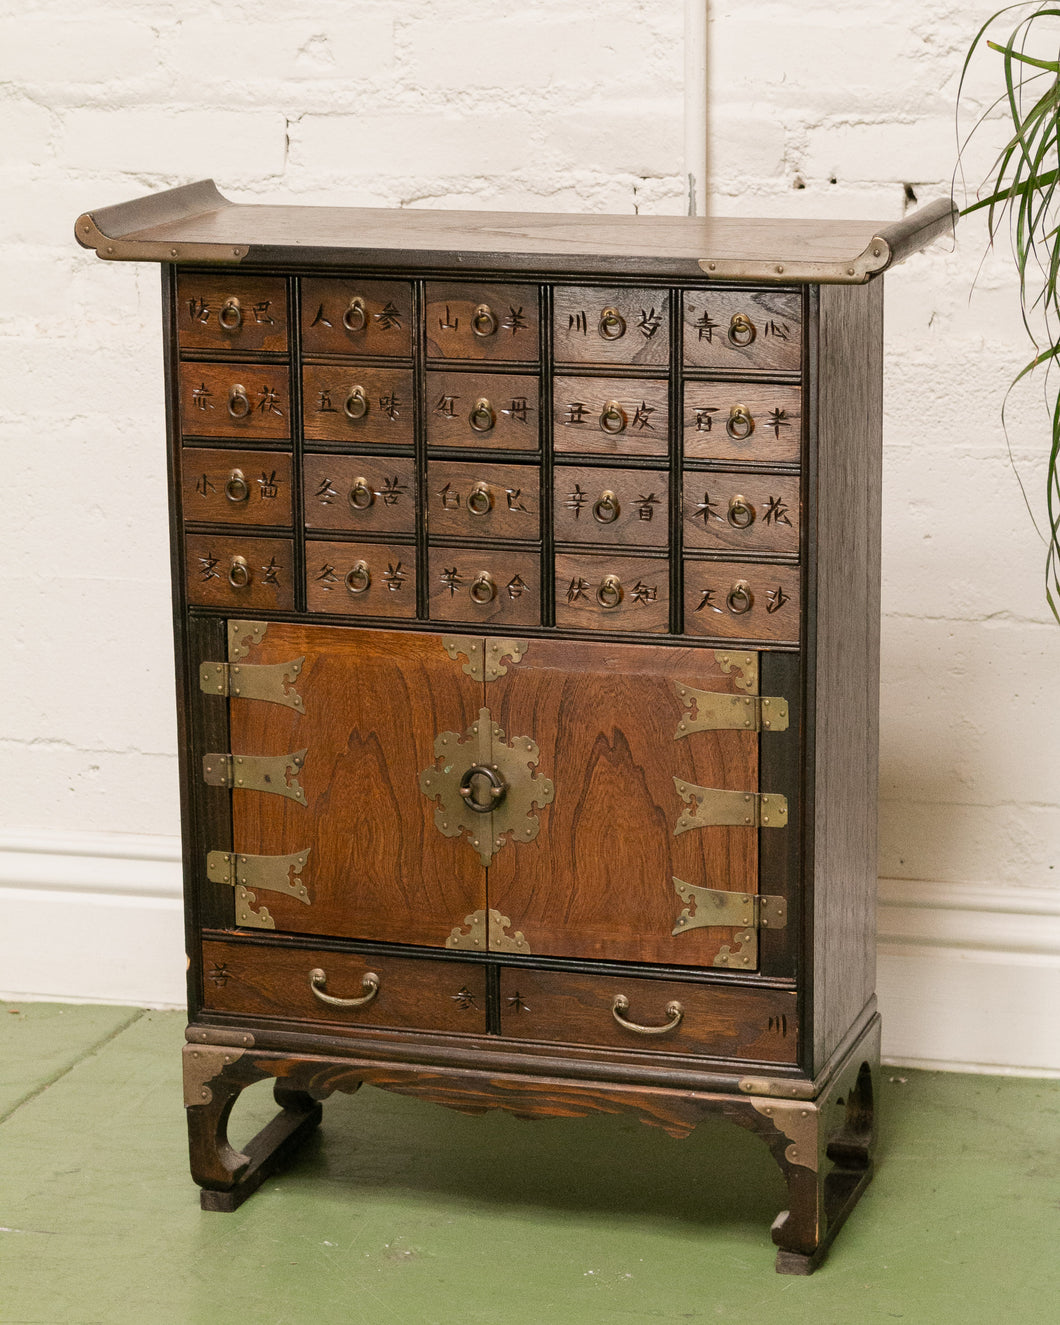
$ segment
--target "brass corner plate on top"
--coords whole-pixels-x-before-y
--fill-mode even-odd
[[[228,662],[238,661],[247,656],[251,647],[261,643],[268,628],[269,622],[229,619],[227,628],[228,638]]]
[[[675,836],[693,829],[714,826],[745,826],[767,828],[782,828],[788,825],[788,806],[786,796],[774,794],[707,788],[690,784],[675,776],[674,782],[677,792],[690,808],[682,812],[673,831]]]
[[[257,664],[241,662],[203,662],[200,666],[199,679],[200,689],[203,693],[280,704],[305,714],[304,702],[295,685],[304,665],[305,655],[297,659],[273,664]]]
[[[679,723],[674,739],[679,740],[697,731],[746,730],[755,732],[788,730],[789,710],[787,701],[778,697],[763,697],[755,695],[734,695],[721,692],[699,690],[675,681],[675,689],[686,710]]]
[[[759,689],[759,661],[757,652],[745,650],[715,650],[714,658],[725,674],[735,673],[733,685],[750,694],[757,694]]]
[[[529,641],[495,637],[445,636],[441,641],[449,657],[456,662],[462,654],[469,660],[462,667],[463,672],[477,681],[490,682],[507,673],[508,668],[501,660],[507,656],[513,665],[519,662],[529,647]]]
[[[464,918],[463,927],[455,925],[445,943],[446,948],[464,950],[530,954],[531,950],[522,930],[511,934],[506,933],[512,921],[495,909],[477,911]]]

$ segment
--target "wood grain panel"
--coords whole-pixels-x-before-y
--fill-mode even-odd
[[[667,456],[669,450],[668,435],[669,411],[667,381],[556,375],[553,382],[554,448],[561,453]]]
[[[479,460],[464,463],[439,461],[429,464],[426,502],[428,530],[432,537],[470,537],[539,540],[541,535],[540,512],[540,472],[537,466],[497,464]]]
[[[747,291],[731,290],[712,284],[706,289],[685,291],[683,297],[683,337],[685,366],[692,367],[786,371],[797,370],[801,365],[802,332],[802,297],[799,292],[765,288]]]
[[[179,402],[181,429],[184,437],[241,437],[249,439],[287,439],[290,435],[289,375],[286,366],[271,364],[220,363],[191,362],[179,364]]]
[[[760,475],[752,473],[702,472],[685,475],[683,500],[684,544],[689,548],[798,555],[799,550],[800,510],[799,481],[795,476]]]
[[[555,559],[556,595],[556,625],[567,628],[597,630],[666,632],[669,621],[669,569],[666,560],[590,553],[559,553]],[[614,595],[609,593],[611,577],[617,578],[620,598],[612,603]]]
[[[520,662],[487,688],[490,711],[511,740],[525,735],[539,744],[538,772],[555,783],[554,802],[540,811],[541,829],[535,840],[503,848],[490,867],[490,905],[512,919],[511,932],[522,930],[534,954],[707,966],[733,935],[732,927],[687,929],[675,937],[671,932],[683,908],[672,883],[675,876],[693,885],[752,893],[757,890],[757,834],[753,828],[714,827],[673,834],[683,804],[673,784],[675,776],[699,786],[758,790],[758,743],[755,734],[741,731],[703,732],[675,740],[683,709],[675,683],[733,694],[734,674],[725,674],[710,650],[535,639]]]
[[[669,297],[666,289],[556,285],[554,293],[554,352],[557,363],[635,365],[667,365],[669,360]]]
[[[359,365],[306,365],[303,370],[303,414],[306,441],[337,442],[364,445],[413,445],[413,382],[411,370],[370,367]]]
[[[556,542],[585,542],[646,547],[666,547],[668,540],[669,510],[669,478],[665,471],[557,466],[555,470],[553,522]]]
[[[416,526],[416,472],[412,458],[338,455],[330,454],[308,454],[304,461],[304,507],[306,528],[379,533],[414,533]]]
[[[524,374],[432,371],[427,373],[427,440],[429,446],[465,447],[537,451],[540,447],[539,378]],[[477,425],[472,427],[472,415]]]
[[[180,454],[182,507],[185,521],[191,521],[290,527],[292,523],[291,455],[286,453],[203,448],[184,448]]]
[[[540,558],[539,553],[463,547],[431,547],[429,554],[429,612],[432,620],[499,626],[539,624],[541,615],[540,579]],[[488,583],[483,577],[493,584],[494,596],[485,602],[477,602],[470,596],[477,583]]]
[[[732,1059],[787,1064],[795,1062],[798,1037],[794,991],[702,985],[627,976],[608,977],[520,968],[502,968],[500,976],[502,1034],[509,1038],[590,1045],[638,1051],[685,1052]],[[674,999],[682,1005],[683,1017],[676,1030],[660,1036],[644,1036],[617,1024],[611,1009],[616,994],[629,998],[628,1020],[647,1025],[663,1025],[669,1020],[665,1008]]]
[[[497,360],[517,362],[536,362],[539,352],[538,288],[534,285],[426,282],[425,332],[428,357],[473,360]]]
[[[761,463],[794,463],[800,461],[802,432],[802,393],[799,387],[753,382],[686,382],[684,390],[683,429],[685,459],[756,462]],[[750,432],[745,419],[750,419]]]
[[[306,712],[232,698],[230,702],[232,752],[270,754],[305,748],[308,752],[299,776],[309,804],[240,790],[233,791],[233,849],[264,855],[311,851],[302,878],[310,892],[309,906],[281,892],[262,893],[279,930],[439,946],[466,915],[485,906],[485,873],[473,848],[461,840],[443,836],[434,822],[434,805],[419,791],[419,773],[434,762],[434,741],[439,732],[465,730],[477,717],[483,689],[448,658],[438,635],[271,623],[261,643],[248,651],[247,662],[277,662],[305,656],[298,684]]]
[[[238,615],[248,611],[265,609],[288,610],[294,608],[293,543],[288,539],[260,538],[226,534],[188,534],[185,539],[185,576],[188,601],[194,605],[224,607]]]
[[[416,617],[416,550],[413,545],[337,542],[308,540],[306,546],[307,606],[310,612],[337,613],[354,617],[373,616],[409,619]]]
[[[409,357],[412,353],[412,291],[410,282],[365,280],[358,278],[307,278],[301,281],[301,324],[303,353],[308,355],[329,353],[354,356]]]
[[[689,635],[798,643],[800,628],[800,576],[798,567],[757,563],[687,559],[684,568],[685,633]]]
[[[314,949],[282,949],[209,939],[203,943],[204,1008],[253,1017],[263,1016],[352,1027],[387,1027],[482,1034],[486,1027],[485,967],[470,963],[322,951]],[[344,999],[364,996],[363,977],[369,971],[379,976],[379,992],[366,1006],[351,1009],[337,1008],[316,998],[309,983],[309,971],[323,969],[326,977],[324,992]]]
[[[287,312],[286,283],[282,277],[211,272],[183,273],[177,275],[176,323],[178,344],[184,349],[281,352],[287,349]]]

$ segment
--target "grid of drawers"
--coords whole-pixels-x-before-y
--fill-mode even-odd
[[[798,290],[690,288],[344,277],[288,277],[186,272],[179,276],[175,342],[188,602],[238,612],[273,609],[360,619],[687,636],[794,644],[799,640],[804,295]]]

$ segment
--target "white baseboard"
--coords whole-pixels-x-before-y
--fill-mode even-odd
[[[880,881],[878,990],[884,1021],[884,1054],[889,1063],[956,1070],[1060,1077],[1060,893],[885,879]],[[179,840],[111,834],[0,835],[0,998],[113,1003],[155,1007],[183,1007],[185,962],[181,905],[181,870]]]

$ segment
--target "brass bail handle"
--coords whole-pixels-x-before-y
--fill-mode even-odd
[[[746,347],[753,343],[756,338],[757,333],[755,325],[745,313],[737,313],[732,316],[727,335],[730,343],[738,347]]]
[[[754,419],[747,407],[742,404],[733,404],[726,425],[726,432],[730,439],[738,441],[746,440],[753,433],[755,426]]]
[[[666,1004],[665,1013],[669,1019],[666,1023],[656,1026],[648,1026],[631,1021],[626,1016],[630,1005],[629,1000],[625,995],[615,995],[612,1005],[612,1014],[616,1022],[624,1028],[640,1035],[656,1036],[665,1034],[677,1028],[683,1019],[684,1011],[682,1005],[675,1000]]]
[[[618,401],[611,400],[606,402],[599,420],[601,430],[612,435],[619,434],[624,431],[627,425],[627,416]]]
[[[477,813],[489,813],[503,802],[510,787],[495,765],[474,764],[464,774],[458,789],[460,795],[471,810]],[[488,800],[482,801],[476,797],[475,778],[484,778],[488,784]]]
[[[626,332],[626,321],[616,308],[606,307],[601,314],[599,324],[599,333],[602,338],[611,340],[620,339]]]
[[[234,296],[230,296],[224,300],[218,314],[218,321],[223,330],[231,332],[239,331],[243,324],[243,314],[239,299]]]
[[[497,319],[489,305],[483,303],[477,306],[472,316],[471,323],[473,333],[481,338],[485,338],[494,334],[497,328]]]
[[[496,415],[488,398],[480,398],[476,400],[469,416],[469,422],[472,429],[478,432],[488,432],[495,426]]]
[[[326,993],[326,972],[320,968],[314,968],[309,972],[308,983],[315,997],[323,1003],[340,1008],[356,1008],[365,1006],[378,995],[381,983],[379,976],[373,972],[366,972],[362,978],[362,988],[365,992],[362,997],[346,999]]]
[[[244,419],[251,413],[251,405],[245,387],[240,384],[234,384],[229,391],[227,406],[228,414],[234,419]]]
[[[345,329],[352,333],[364,331],[367,325],[367,314],[364,299],[356,295],[351,300],[349,305],[342,315],[342,322]]]
[[[354,421],[362,419],[367,415],[369,407],[367,397],[363,386],[355,385],[346,399],[343,406],[344,412],[349,419]]]
[[[225,497],[231,502],[237,504],[245,502],[249,499],[250,488],[241,469],[235,468],[231,472],[224,486]]]

